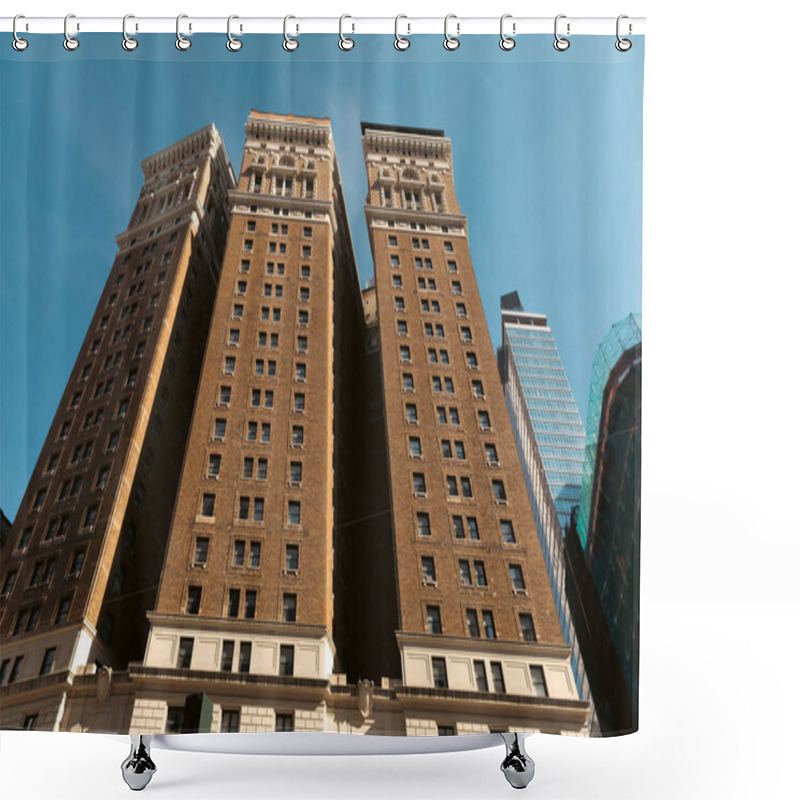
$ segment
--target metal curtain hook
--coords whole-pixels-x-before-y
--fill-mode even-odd
[[[339,24],[339,37],[340,37],[338,45],[344,51],[348,51],[354,48],[355,43],[353,39],[348,37],[345,37],[343,31],[343,24],[345,19],[352,19],[351,15],[345,14],[340,17]],[[352,23],[352,29],[354,32],[355,25]]]
[[[615,44],[616,49],[621,52],[626,52],[631,49],[632,43],[630,39],[626,38],[622,38],[620,33],[621,27],[621,20],[630,18],[626,15],[621,15],[617,18],[616,25],[616,38],[617,40]],[[629,22],[628,27],[628,34],[632,34],[632,26]]]
[[[64,21],[64,40],[63,45],[66,50],[73,51],[79,47],[79,43],[78,39],[69,35],[68,28],[69,20],[77,17],[75,14],[66,14]],[[79,25],[76,24],[76,30],[79,30]]]
[[[554,26],[554,34],[555,38],[554,45],[555,49],[562,52],[567,50],[570,45],[569,39],[565,37],[560,36],[558,30],[560,19],[566,19],[568,15],[560,14],[555,17]],[[567,37],[570,33],[570,24],[568,21],[567,26]]]
[[[516,44],[515,39],[510,36],[506,36],[504,32],[504,24],[506,19],[512,18],[512,14],[503,14],[500,20],[500,40],[499,45],[502,50],[507,51],[513,50]],[[516,34],[516,24],[512,22],[512,34]]]
[[[399,21],[402,19],[407,19],[407,15],[398,15],[395,19],[395,38],[394,47],[399,51],[406,51],[410,46],[410,39],[399,36]],[[410,35],[410,24],[407,24],[408,32]]]
[[[460,46],[460,42],[458,38],[449,35],[448,30],[448,24],[450,19],[456,19],[457,15],[453,14],[449,14],[445,16],[444,25],[444,37],[443,46],[449,51],[455,51]],[[456,22],[456,34],[460,33],[460,23]]]
[[[175,45],[178,50],[185,51],[191,47],[191,40],[181,35],[180,28],[181,20],[188,18],[188,14],[179,14],[176,19],[176,41]]]
[[[293,15],[288,15],[284,18],[283,31],[284,40],[282,46],[286,51],[291,52],[295,51],[299,46],[299,40],[288,35],[288,21],[297,19]],[[299,28],[296,25],[296,32]]]
[[[127,36],[127,20],[135,18],[133,14],[128,14],[123,17],[122,26],[122,34],[123,38],[121,44],[124,49],[129,52],[135,50],[138,46],[138,41],[136,38]]]
[[[227,38],[228,40],[226,44],[227,49],[232,52],[237,52],[242,48],[243,44],[242,40],[233,36],[231,32],[231,22],[235,19],[239,19],[239,17],[235,15],[228,16],[227,27]]]
[[[14,16],[12,26],[13,40],[12,45],[15,50],[19,52],[24,51],[28,46],[29,42],[24,38],[18,36],[17,31],[17,21],[20,19],[25,19],[24,15],[19,14]],[[27,23],[26,28],[27,30]]]

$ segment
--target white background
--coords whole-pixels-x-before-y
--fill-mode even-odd
[[[527,740],[538,770],[527,796],[542,798],[781,798],[798,796],[797,756],[800,719],[795,660],[800,613],[796,454],[800,451],[797,392],[798,205],[798,55],[800,4],[771,2],[627,2],[511,3],[501,8],[486,1],[347,0],[346,6],[299,0],[279,4],[236,0],[235,8],[213,0],[122,3],[117,0],[30,0],[3,12],[36,15],[229,15],[458,15],[615,16],[621,13],[648,16],[645,90],[644,309],[646,347],[643,482],[640,733],[602,742],[543,736]],[[155,752],[159,771],[146,793],[163,798],[495,798],[513,794],[498,770],[503,749],[429,756],[329,758],[246,757]],[[128,745],[100,735],[0,733],[0,785],[4,798],[108,798],[129,796],[118,771]]]

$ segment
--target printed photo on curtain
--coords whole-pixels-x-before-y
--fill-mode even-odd
[[[300,731],[410,737],[537,732],[579,736],[619,735],[638,729],[639,543],[640,539],[642,118],[644,36],[619,49],[612,22],[606,35],[524,37],[507,50],[494,35],[466,36],[450,51],[439,36],[411,36],[405,50],[389,35],[355,35],[348,50],[335,34],[301,36],[295,50],[277,35],[243,36],[244,46],[227,48],[225,35],[194,35],[185,50],[169,34],[142,35],[138,48],[120,47],[120,34],[84,34],[71,50],[60,36],[35,36],[19,51],[3,33],[0,61],[2,108],[0,299],[2,563],[0,567],[0,728],[132,734]]]

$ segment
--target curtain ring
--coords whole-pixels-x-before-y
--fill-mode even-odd
[[[19,14],[13,17],[12,29],[13,37],[12,45],[15,50],[19,52],[23,51],[28,47],[29,43],[26,39],[18,36],[17,31],[17,20],[27,18],[23,15]]]
[[[444,25],[444,38],[443,45],[445,49],[452,52],[456,50],[460,46],[460,42],[458,38],[449,35],[448,30],[448,23],[450,19],[457,18],[457,15],[453,14],[449,14],[445,16]],[[458,34],[460,27],[460,23],[457,23],[456,28],[456,33]]]
[[[68,30],[69,19],[77,18],[75,14],[66,14],[64,21],[64,40],[63,45],[66,50],[73,51],[79,47],[79,43],[78,39],[69,35]],[[76,25],[76,30],[80,29]]]
[[[632,43],[630,39],[626,38],[622,38],[620,34],[621,24],[620,24],[623,19],[629,19],[628,15],[621,15],[617,18],[616,25],[616,38],[617,40],[615,44],[616,49],[621,52],[626,52],[631,49]],[[629,22],[628,27],[629,36],[632,32],[632,26]]]
[[[570,45],[569,39],[565,37],[560,36],[558,31],[559,21],[567,18],[567,15],[560,14],[555,17],[554,26],[554,34],[555,38],[554,45],[555,49],[561,52],[566,51]],[[567,37],[570,33],[570,24],[568,21],[567,26]]]
[[[185,51],[191,47],[191,40],[188,38],[181,35],[180,28],[180,24],[182,19],[188,18],[188,14],[179,14],[176,19],[176,41],[175,45],[178,50]]]
[[[512,18],[512,14],[503,14],[500,20],[500,40],[499,45],[502,50],[507,51],[513,50],[516,44],[515,39],[510,36],[506,36],[504,32],[504,23],[506,19]],[[516,24],[512,22],[512,34],[516,34]]]
[[[399,51],[404,51],[408,49],[411,43],[409,38],[399,36],[399,21],[402,19],[407,19],[407,15],[398,15],[395,19],[395,38],[394,47]],[[408,31],[410,34],[410,25],[408,25]]]
[[[299,40],[288,35],[288,21],[296,19],[293,15],[288,15],[284,18],[283,31],[284,40],[282,45],[285,51],[291,52],[295,51],[299,46]]]
[[[122,35],[123,37],[121,45],[128,52],[135,50],[138,46],[138,41],[136,38],[127,36],[127,21],[130,19],[135,18],[133,14],[128,14],[123,17],[122,26]]]
[[[352,19],[351,15],[345,14],[340,17],[339,24],[339,35],[340,39],[338,44],[341,50],[346,51],[352,50],[355,44],[354,39],[344,36],[343,31],[343,23],[345,19]],[[353,26],[352,25],[354,31],[354,24]]]
[[[240,18],[236,15],[232,15],[228,17],[227,26],[227,36],[228,40],[226,44],[227,49],[231,52],[237,52],[242,49],[243,44],[242,40],[233,36],[231,32],[231,21]]]

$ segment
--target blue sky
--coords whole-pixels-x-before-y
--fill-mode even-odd
[[[116,234],[125,229],[142,182],[140,160],[212,121],[218,126],[237,174],[244,140],[244,123],[250,109],[330,117],[362,283],[373,271],[363,212],[366,184],[360,140],[360,121],[440,128],[453,140],[455,185],[463,213],[468,216],[471,252],[494,344],[500,339],[499,296],[516,288],[527,310],[548,314],[582,417],[586,414],[591,364],[597,346],[613,322],[641,307],[641,205],[643,37],[635,37],[631,52],[617,53],[613,37],[573,37],[569,51],[556,53],[548,36],[525,37],[510,54],[500,50],[495,36],[465,37],[458,51],[445,52],[439,36],[412,36],[412,48],[400,54],[389,36],[357,36],[354,51],[342,53],[333,36],[305,36],[297,53],[285,54],[277,36],[246,37],[241,53],[229,54],[220,36],[195,36],[190,51],[178,53],[171,35],[150,35],[132,54],[121,50],[118,35],[90,34],[75,53],[64,52],[59,36],[35,36],[26,52],[17,54],[4,39],[0,44],[0,484],[0,506],[13,520],[114,258]]]

